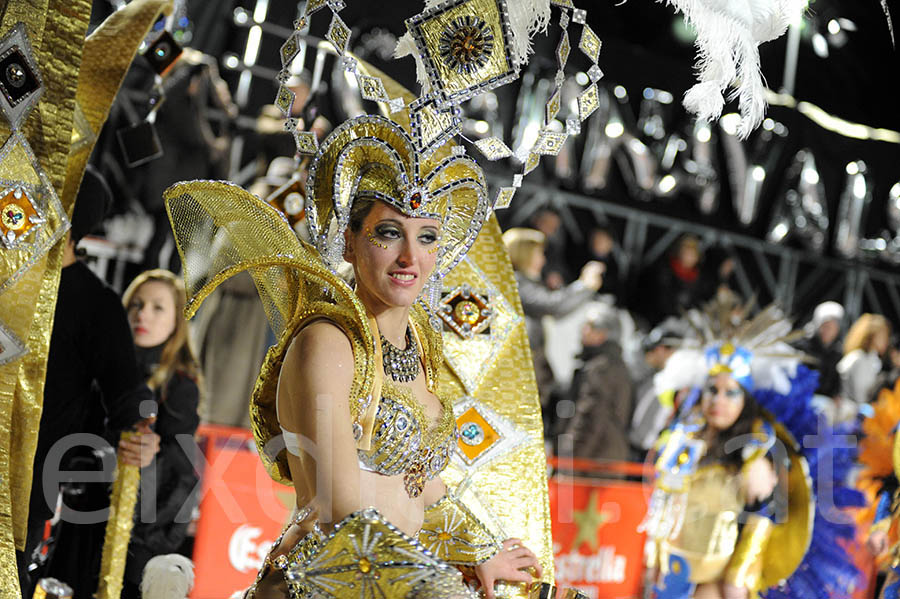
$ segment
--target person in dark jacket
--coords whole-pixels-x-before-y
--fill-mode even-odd
[[[607,306],[599,305],[590,310],[582,330],[583,351],[581,355],[582,364],[573,377],[571,398],[574,402],[574,413],[566,428],[566,433],[572,436],[573,456],[582,458],[623,461],[629,459],[630,451],[628,437],[633,404],[632,383],[627,366],[623,359],[619,340],[621,329],[619,318],[615,310]]]
[[[603,266],[596,262],[590,262],[584,266],[578,280],[558,290],[551,290],[541,280],[541,272],[545,263],[544,250],[545,237],[540,231],[524,228],[511,228],[503,234],[503,240],[511,259],[525,317],[525,322],[534,364],[541,405],[546,409],[554,383],[554,377],[545,353],[543,328],[541,318],[545,316],[562,317],[591,300],[602,284]]]
[[[193,439],[199,424],[199,364],[189,344],[187,325],[183,313],[186,298],[183,284],[177,276],[167,270],[157,269],[142,273],[130,285],[123,297],[134,339],[138,359],[149,387],[154,390],[159,406],[159,414],[154,426],[161,439],[160,450],[152,464],[142,469],[140,501],[135,516],[135,523],[129,545],[122,599],[141,599],[139,590],[145,564],[155,556],[177,552],[186,539],[187,531],[197,499],[194,492],[198,479],[194,468]]]
[[[697,307],[714,295],[717,288],[715,278],[709,270],[704,268],[702,252],[699,239],[692,235],[684,235],[676,242],[666,260],[654,267],[649,285],[650,294],[645,300],[651,307],[649,317],[652,323],[658,323],[670,316],[680,317],[689,310]]]

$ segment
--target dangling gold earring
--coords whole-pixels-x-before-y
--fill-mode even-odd
[[[368,241],[377,247],[385,250],[388,249],[387,245],[377,240],[374,233],[370,229],[366,228],[366,237]]]

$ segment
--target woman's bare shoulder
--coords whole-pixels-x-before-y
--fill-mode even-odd
[[[332,322],[324,319],[311,323],[298,332],[291,342],[286,353],[282,367],[281,376],[287,375],[292,379],[294,375],[310,382],[317,381],[322,384],[341,383],[348,385],[352,378],[354,367],[354,360],[351,342],[342,329]]]

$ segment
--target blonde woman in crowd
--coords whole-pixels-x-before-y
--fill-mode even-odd
[[[141,471],[141,498],[152,497],[156,501],[140,504],[128,552],[125,584],[122,595],[123,599],[140,598],[139,587],[144,566],[153,556],[177,552],[185,540],[195,501],[193,490],[197,481],[192,455],[184,448],[193,447],[192,440],[199,424],[200,376],[198,362],[189,344],[188,327],[183,315],[186,296],[181,278],[166,270],[158,269],[142,273],[128,286],[123,298],[134,340],[138,362],[158,404],[158,415],[154,428],[160,439],[160,449],[153,464]]]
[[[889,346],[891,331],[891,325],[883,315],[866,313],[861,316],[850,328],[845,338],[843,358],[837,363],[837,370],[841,380],[841,391],[842,401],[836,412],[836,420],[845,420],[853,417],[858,413],[860,405],[866,404],[871,400],[877,379],[882,367],[882,359]]]

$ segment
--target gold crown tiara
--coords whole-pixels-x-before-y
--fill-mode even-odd
[[[332,132],[321,144],[310,169],[308,181],[308,223],[313,243],[332,271],[340,264],[343,247],[343,235],[348,225],[353,202],[361,198],[382,200],[409,217],[437,219],[442,223],[440,249],[436,273],[440,278],[459,262],[473,243],[488,215],[489,207],[487,188],[482,170],[473,159],[461,156],[421,158],[410,135],[398,124],[382,116],[364,115],[347,121]]]

